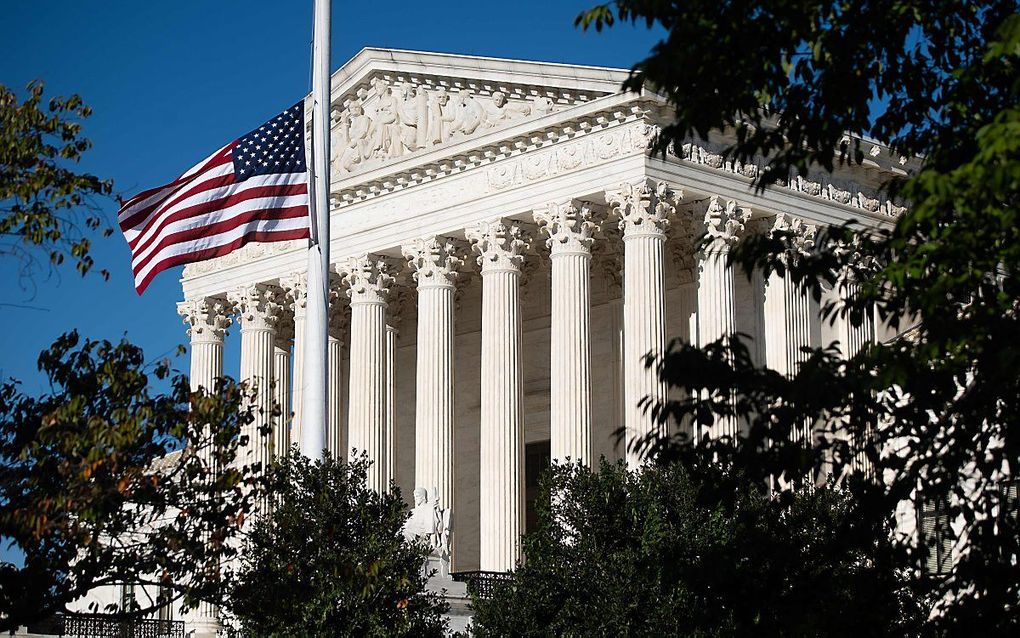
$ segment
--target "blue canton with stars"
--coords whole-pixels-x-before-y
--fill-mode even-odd
[[[233,164],[236,182],[241,182],[253,176],[283,173],[306,172],[306,165],[304,131],[304,105],[303,100],[272,119],[263,125],[240,138],[232,151]]]

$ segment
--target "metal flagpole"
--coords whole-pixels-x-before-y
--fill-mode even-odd
[[[314,0],[311,183],[313,194],[311,205],[311,237],[308,254],[304,366],[302,384],[302,415],[300,449],[302,454],[312,459],[320,459],[326,444],[327,352],[330,221],[329,210],[329,195],[330,67],[331,0]]]

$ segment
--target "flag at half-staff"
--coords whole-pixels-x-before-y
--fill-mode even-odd
[[[309,238],[309,194],[305,144],[304,105],[302,101],[240,138],[228,144],[168,184],[140,193],[124,203],[118,214],[119,224],[132,252],[132,267],[136,289],[140,295],[156,274],[174,266],[196,262],[227,254],[249,242],[269,242]]]

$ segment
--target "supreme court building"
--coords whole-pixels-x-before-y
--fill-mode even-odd
[[[371,48],[363,50],[332,75],[332,290],[329,345],[328,446],[337,456],[363,450],[373,462],[368,481],[379,490],[394,481],[408,499],[416,488],[428,488],[452,515],[453,570],[500,572],[515,567],[538,472],[552,459],[631,459],[613,434],[623,425],[631,439],[654,426],[638,402],[665,392],[641,356],[661,350],[673,337],[703,344],[735,331],[753,336],[753,355],[774,369],[791,373],[804,347],[838,340],[846,353],[881,335],[881,326],[822,322],[817,304],[781,276],[749,278],[727,265],[726,252],[748,234],[787,227],[801,232],[808,247],[816,228],[852,219],[877,227],[890,224],[903,210],[878,194],[881,183],[914,167],[879,145],[864,141],[864,164],[783,182],[761,194],[749,187],[761,165],[726,162],[719,153],[727,139],[691,140],[662,157],[648,152],[651,142],[672,111],[654,92],[620,93],[626,70]],[[304,241],[249,245],[232,254],[185,268],[178,311],[189,328],[193,386],[208,385],[223,372],[223,339],[240,339],[240,378],[257,382],[265,407],[277,401],[292,418],[276,428],[270,442],[251,447],[252,461],[269,458],[300,438],[306,249]],[[694,242],[706,232],[712,241],[699,253]]]

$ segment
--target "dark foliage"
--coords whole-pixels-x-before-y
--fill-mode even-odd
[[[0,563],[0,631],[10,630],[60,611],[94,588],[125,582],[161,586],[167,598],[142,602],[137,609],[95,609],[123,616],[148,614],[169,601],[195,605],[200,599],[216,599],[221,593],[217,565],[235,555],[236,537],[257,492],[251,468],[236,468],[237,449],[247,441],[239,433],[252,419],[243,388],[223,379],[213,391],[192,393],[186,376],[173,375],[167,361],[148,366],[140,349],[126,342],[81,341],[75,332],[65,335],[39,357],[39,368],[49,381],[51,392],[37,398],[23,394],[15,381],[0,386],[0,538],[25,554],[24,566]]]
[[[480,636],[547,635],[721,636],[752,635],[901,636],[916,630],[919,608],[913,601],[907,580],[897,572],[895,552],[885,534],[856,513],[855,501],[841,491],[829,488],[786,493],[773,500],[766,489],[727,473],[717,464],[684,467],[681,463],[666,463],[635,473],[604,461],[597,473],[579,466],[556,466],[544,482],[538,529],[525,539],[526,560],[490,600],[475,600],[475,629]]]
[[[329,457],[312,462],[295,451],[272,469],[268,481],[273,500],[270,513],[256,521],[243,552],[243,562],[230,604],[246,636],[443,636],[445,603],[437,594],[426,591],[423,567],[427,552],[424,546],[406,542],[401,531],[409,513],[397,490],[381,495],[365,487],[367,461],[363,459],[349,464]]]
[[[654,408],[694,428],[664,444],[652,441],[650,452],[675,456],[712,455],[756,476],[782,476],[794,482],[831,473],[841,478],[858,464],[872,466],[880,482],[849,478],[847,485],[862,497],[862,516],[888,520],[901,503],[944,502],[957,555],[948,578],[924,580],[938,607],[931,630],[974,635],[1015,635],[1020,615],[1020,535],[1016,500],[1008,497],[1020,471],[1020,339],[1020,283],[1020,16],[1015,1],[945,2],[902,0],[863,3],[621,0],[585,13],[578,22],[602,28],[618,18],[662,25],[669,33],[636,68],[628,86],[647,84],[664,93],[675,108],[676,122],[662,132],[659,148],[724,129],[737,135],[726,155],[743,161],[765,157],[768,164],[757,185],[863,158],[856,138],[866,133],[889,143],[896,154],[924,156],[920,170],[887,186],[909,206],[889,230],[875,231],[853,223],[821,232],[812,254],[798,254],[792,236],[750,237],[731,254],[745,272],[783,270],[818,299],[824,286],[838,289],[844,301],[827,305],[828,316],[842,315],[859,324],[873,314],[906,334],[898,340],[866,348],[846,362],[830,347],[816,349],[792,379],[754,367],[741,344],[729,339],[699,349],[679,344],[656,362],[667,381],[688,397]],[[731,414],[744,426],[742,439],[693,445],[722,414]],[[812,450],[789,438],[789,433],[809,423],[819,434]],[[926,549],[910,542],[911,565],[921,565]]]
[[[82,121],[91,115],[91,109],[77,96],[51,98],[44,107],[42,82],[33,82],[27,86],[28,97],[20,104],[16,93],[0,84],[0,255],[14,259],[23,285],[32,283],[41,270],[40,253],[51,267],[61,264],[69,257],[82,276],[92,269],[94,261],[90,254],[92,234],[105,226],[99,202],[112,193],[112,182],[74,169],[92,143],[82,135]],[[102,235],[110,235],[111,229],[105,228]],[[109,277],[105,269],[100,272],[105,279]]]

